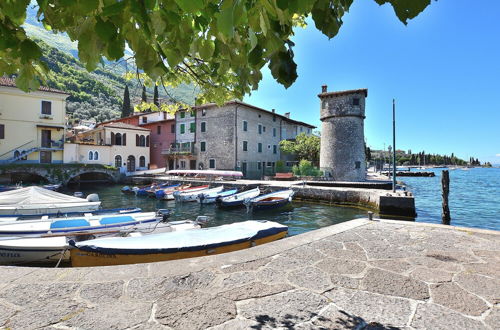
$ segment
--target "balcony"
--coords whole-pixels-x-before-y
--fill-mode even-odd
[[[194,153],[194,143],[186,143],[184,144],[175,144],[170,147],[170,148],[162,150],[162,155],[190,155]]]

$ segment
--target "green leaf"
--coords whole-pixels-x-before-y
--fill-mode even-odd
[[[407,24],[408,20],[414,18],[423,11],[426,7],[430,5],[431,1],[429,0],[415,0],[411,1],[397,0],[375,0],[380,6],[386,3],[390,3],[392,6],[399,20],[405,24]]]
[[[125,45],[124,40],[120,38],[116,38],[112,40],[108,44],[107,48],[108,58],[111,60],[119,60],[123,57],[124,53]]]
[[[297,67],[296,63],[293,60],[293,52],[289,51],[282,51],[278,52],[272,56],[270,62],[269,67],[273,76],[276,80],[287,88],[291,86],[295,81],[297,77],[296,67]]]
[[[217,15],[216,13],[217,23],[217,27],[221,33],[225,36],[229,38],[232,38],[234,34],[234,24],[233,19],[234,21],[233,12],[234,8],[231,6],[232,7],[221,8],[221,10]]]
[[[202,40],[200,47],[198,50],[200,55],[203,59],[208,60],[212,57],[213,54],[215,49],[215,45],[214,41],[210,40]]]
[[[175,0],[175,1],[182,10],[186,12],[192,13],[196,13],[202,9],[204,8],[204,4],[203,0]]]
[[[41,58],[42,54],[41,50],[36,43],[28,39],[26,39],[21,43],[20,47],[22,55],[23,62],[28,62],[32,59],[36,59]]]
[[[126,4],[126,2],[124,1],[119,1],[121,2],[116,2],[110,5],[104,7],[102,11],[102,15],[106,17],[113,16],[122,13],[125,8]]]
[[[104,41],[111,41],[115,36],[117,32],[115,31],[117,30],[114,24],[110,21],[103,21],[99,18],[97,18],[97,21],[95,27],[95,31],[98,36]]]

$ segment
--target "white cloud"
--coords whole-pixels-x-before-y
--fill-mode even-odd
[[[495,155],[497,156],[495,157],[500,157],[500,153],[499,153]]]

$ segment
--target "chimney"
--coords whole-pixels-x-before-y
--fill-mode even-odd
[[[290,112],[287,112],[283,115],[287,118],[290,119]]]
[[[275,113],[275,109],[273,107],[272,112],[273,113]]]
[[[326,93],[327,91],[327,85],[322,85],[322,93]]]

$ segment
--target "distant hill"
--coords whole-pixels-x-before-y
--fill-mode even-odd
[[[124,63],[105,62],[104,66],[90,73],[85,69],[83,64],[78,59],[77,43],[71,41],[66,34],[55,34],[44,29],[36,19],[36,10],[30,4],[26,21],[23,26],[27,32],[41,47],[43,51],[43,59],[51,69],[46,84],[52,87],[63,90],[71,94],[67,101],[67,112],[71,119],[85,119],[94,118],[98,121],[109,120],[120,116],[123,92],[126,84],[129,85],[132,103],[139,102],[142,91],[142,87],[138,81],[127,81],[122,77],[126,71]],[[169,89],[169,94],[180,101],[190,104],[194,102],[193,88],[189,86],[181,86],[175,89]],[[169,101],[169,96],[160,87],[159,94],[162,99]],[[148,89],[148,99],[152,102],[153,89]],[[128,70],[135,71],[133,64],[128,64]]]

